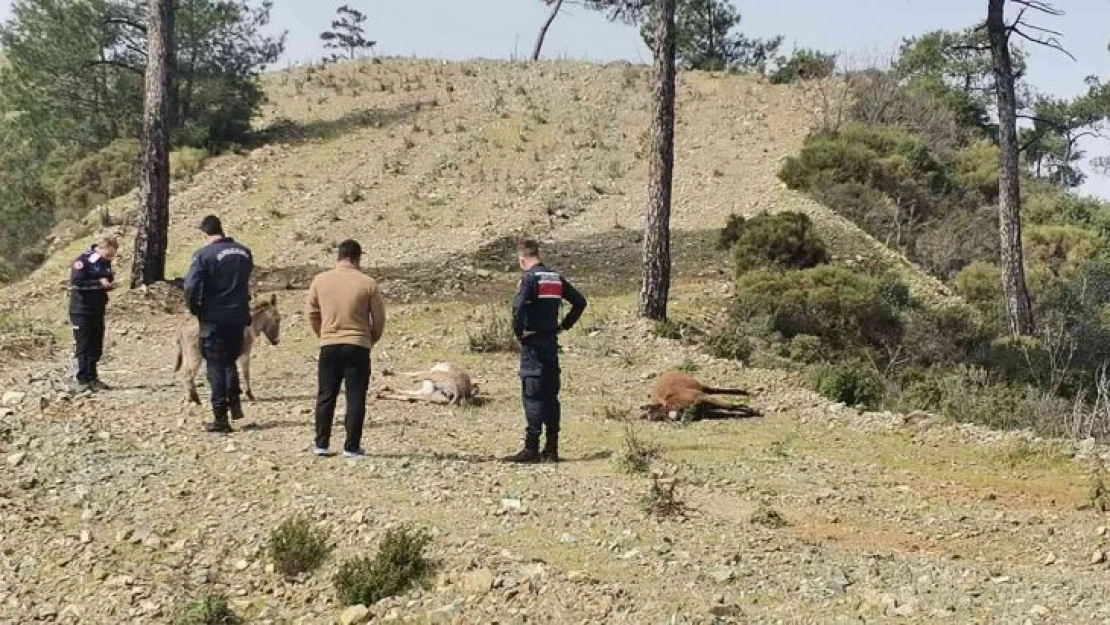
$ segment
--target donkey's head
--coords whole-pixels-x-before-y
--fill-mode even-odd
[[[278,345],[280,341],[280,330],[281,318],[277,306],[276,294],[272,294],[270,298],[252,306],[251,324],[255,335],[263,334],[272,345]]]

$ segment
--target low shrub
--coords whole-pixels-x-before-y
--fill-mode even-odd
[[[692,344],[704,333],[689,323],[667,319],[655,322],[653,329],[655,336],[670,340],[676,340],[686,344]]]
[[[850,362],[817,368],[813,376],[818,393],[827,399],[851,406],[862,406],[868,408],[875,408],[882,404],[885,394],[885,382],[877,370],[871,364]]]
[[[625,447],[616,460],[617,465],[623,470],[629,473],[645,473],[650,469],[651,461],[659,456],[660,451],[658,446],[641,438],[637,429],[631,423],[625,423],[624,443]]]
[[[794,272],[753,271],[738,278],[732,314],[738,322],[761,318],[768,318],[769,328],[788,339],[800,334],[814,335],[836,350],[852,346],[882,345],[895,342],[900,330],[898,315],[881,295],[880,281],[839,266],[819,266],[811,269]]]
[[[346,605],[363,605],[368,607],[385,598],[401,594],[425,580],[432,571],[432,563],[425,558],[424,550],[431,540],[430,534],[422,530],[414,530],[408,526],[387,531],[375,556],[358,558],[344,562],[333,580],[340,599]]]
[[[798,49],[788,58],[783,57],[779,59],[779,67],[770,75],[769,79],[772,84],[786,84],[798,81],[823,79],[832,76],[836,69],[837,58],[835,54],[827,54],[813,49]]]
[[[190,601],[184,605],[174,620],[174,625],[237,625],[243,622],[229,607],[227,598],[222,595],[209,595]]]
[[[754,350],[752,342],[740,328],[733,327],[714,334],[709,337],[706,347],[708,353],[713,357],[743,362],[748,362]]]
[[[328,556],[330,549],[327,532],[314,527],[309,519],[299,516],[294,516],[285,520],[272,532],[268,545],[268,551],[277,571],[288,578],[294,578],[314,570],[320,566]]]
[[[511,321],[492,311],[485,315],[476,333],[468,333],[468,342],[470,351],[481,353],[496,353],[515,352],[519,351],[519,344],[513,332]]]
[[[182,147],[170,153],[170,175],[173,180],[180,180],[191,181],[195,175],[201,171],[209,156],[208,150],[191,147]]]
[[[780,269],[806,269],[828,262],[829,256],[824,243],[815,231],[811,220],[802,213],[784,212],[773,214],[762,214],[745,221],[730,221],[726,228],[736,232],[736,239],[732,244],[732,259],[734,274],[739,275],[755,269],[767,268]],[[722,241],[726,238],[723,230]]]

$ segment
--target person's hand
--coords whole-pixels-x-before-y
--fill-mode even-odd
[[[100,283],[103,289],[107,291],[113,290],[117,286],[106,278],[101,278]]]

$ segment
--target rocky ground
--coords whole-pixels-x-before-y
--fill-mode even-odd
[[[134,303],[124,297],[113,316],[104,377],[118,388],[93,398],[73,398],[60,389],[69,362],[63,351],[46,361],[4,362],[0,476],[0,622],[165,623],[188,597],[223,591],[249,623],[333,623],[342,613],[329,579],[344,557],[371,553],[386,529],[408,521],[432,529],[437,575],[427,588],[371,606],[370,617],[383,622],[517,623],[534,622],[709,623],[714,622],[1110,622],[1110,604],[1105,599],[1109,518],[1089,507],[1090,468],[1063,447],[1022,437],[955,428],[926,417],[867,414],[821,402],[788,373],[737,368],[657,337],[629,317],[627,296],[597,297],[578,331],[565,344],[565,464],[511,467],[494,459],[518,448],[521,422],[512,355],[480,356],[466,351],[466,331],[477,323],[472,307],[446,297],[395,307],[388,337],[375,356],[375,387],[397,383],[383,372],[414,369],[447,357],[471,368],[490,401],[478,408],[450,409],[374,401],[364,460],[312,457],[313,345],[298,310],[303,293],[283,293],[283,341],[257,350],[253,369],[258,402],[249,405],[249,424],[225,439],[200,432],[205,410],[187,406],[172,376],[171,328],[182,315],[132,314]],[[642,506],[652,480],[620,469],[626,424],[616,419],[644,402],[648,377],[683,362],[709,381],[752,388],[764,418],[679,425],[635,423],[639,436],[662,449],[652,470],[674,480],[685,511],[675,518],[654,518]],[[299,584],[274,573],[264,553],[269,533],[293,512],[304,512],[329,531],[336,548],[327,566]],[[677,300],[704,302],[716,286],[683,286]]]

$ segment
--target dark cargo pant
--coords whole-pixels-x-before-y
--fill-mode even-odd
[[[211,393],[211,401],[214,418],[217,423],[226,423],[229,409],[235,417],[242,417],[240,380],[236,365],[237,360],[242,353],[245,327],[234,325],[224,325],[201,323],[202,350],[206,363],[206,371]]]
[[[103,351],[103,345],[105,333],[105,319],[104,315],[88,314],[72,314],[70,318],[75,340],[76,379],[79,384],[89,384],[95,381],[99,380],[97,367]]]
[[[520,355],[520,375],[522,383],[522,399],[527,423],[525,433],[525,448],[534,451],[538,450],[541,431],[546,434],[545,449],[552,451],[558,450],[561,415],[559,396],[561,384],[558,356],[558,343],[556,337],[552,336],[532,336],[522,341]]]
[[[371,355],[369,349],[356,345],[339,344],[320,347],[318,370],[318,390],[315,423],[316,428],[315,445],[317,449],[325,449],[329,447],[336,404],[341,385],[345,388],[346,397],[345,438],[344,451],[357,452],[360,448],[365,419],[367,397],[371,373]]]

